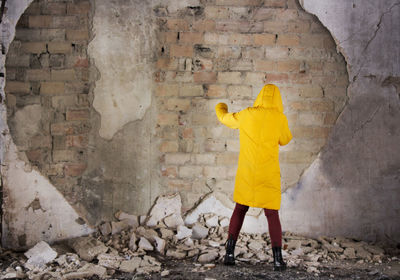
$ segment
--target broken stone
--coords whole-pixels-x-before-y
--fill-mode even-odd
[[[221,245],[217,242],[212,240],[209,240],[208,243],[211,247],[218,247]]]
[[[358,247],[356,250],[356,256],[359,258],[369,260],[371,259],[371,254],[362,247]]]
[[[198,248],[194,248],[196,249],[193,249],[189,251],[188,251],[187,255],[189,256],[187,257],[193,257],[199,254],[200,250]]]
[[[130,225],[124,220],[124,221],[115,222],[111,222],[112,233],[113,235],[129,228]]]
[[[140,266],[142,262],[142,259],[139,257],[134,257],[131,259],[122,261],[119,267],[120,270],[124,272],[132,273],[136,271]]]
[[[140,216],[139,217],[139,225],[143,226],[144,225],[145,225],[147,218],[147,216],[146,215],[142,215]]]
[[[164,239],[157,237],[155,237],[156,247],[156,249],[159,253],[164,254],[166,243]]]
[[[177,234],[175,235],[178,240],[180,240],[191,236],[192,234],[192,230],[183,225],[179,225],[181,226],[178,226],[177,230],[178,230]]]
[[[355,249],[353,248],[346,248],[343,253],[347,258],[352,259],[356,258]]]
[[[168,216],[172,214],[177,214],[175,215],[181,216],[181,206],[182,208],[181,198],[179,194],[177,193],[178,194],[171,195],[161,196],[156,200],[155,204],[151,210],[149,216],[149,218],[146,225],[151,227],[156,226],[159,221]]]
[[[194,245],[193,239],[191,239],[190,237],[186,239],[184,243],[185,246],[189,247],[193,247]]]
[[[217,227],[219,225],[218,220],[218,216],[214,215],[210,216],[209,216],[205,218],[206,225],[209,227]]]
[[[156,237],[158,237],[158,233],[153,229],[147,229],[141,226],[136,229],[136,233],[141,236],[146,238],[147,239],[152,242],[154,242]]]
[[[100,231],[103,236],[107,236],[111,234],[112,230],[111,224],[110,222],[106,222],[102,224],[99,227]]]
[[[141,237],[138,245],[140,249],[142,249],[146,251],[153,251],[154,249],[154,248],[150,242],[144,237]]]
[[[107,254],[104,253],[97,256],[98,261],[98,265],[108,268],[114,269],[118,269],[121,263],[121,262],[125,260],[124,258],[117,255]]]
[[[135,251],[137,250],[137,246],[136,243],[137,239],[135,233],[132,233],[129,241],[129,249],[134,252]]]
[[[255,241],[251,241],[248,246],[250,250],[254,251],[258,251],[262,250],[264,246],[263,247],[263,243],[257,240],[253,240]]]
[[[381,248],[377,246],[371,245],[367,245],[366,243],[363,247],[369,252],[374,255],[384,255],[385,251]]]
[[[184,222],[181,216],[174,213],[175,214],[170,215],[163,220],[164,224],[169,228],[176,228],[180,225],[184,225]]]
[[[37,267],[41,267],[50,262],[54,260],[57,256],[57,252],[50,247],[46,242],[42,241],[38,243],[33,247],[23,254],[28,258],[28,260],[25,265],[28,269],[33,269]]]
[[[82,267],[77,270],[77,271],[64,274],[63,273],[62,279],[82,279],[89,278],[95,275],[97,275],[100,279],[104,279],[107,274],[107,270],[106,268],[99,265],[95,265],[90,263],[87,263]]]
[[[205,227],[198,223],[196,223],[192,228],[192,238],[195,239],[202,239],[207,237],[209,229]]]
[[[186,257],[186,252],[184,251],[176,250],[172,249],[168,249],[166,253],[166,256],[171,257],[177,259],[182,259]]]
[[[115,216],[119,221],[123,221],[130,225],[133,229],[136,229],[139,225],[138,216],[125,213],[126,212],[118,211],[115,215]]]
[[[82,259],[89,262],[91,261],[97,256],[108,251],[108,247],[106,246],[101,242],[93,238],[93,237],[88,236],[86,237],[80,237],[73,239],[69,241],[69,244],[79,256]]]
[[[223,217],[219,222],[220,226],[223,228],[229,226],[230,221],[227,217]]]
[[[160,275],[162,276],[160,277],[164,277],[169,275],[170,273],[170,271],[169,270],[166,270],[162,271]]]
[[[301,240],[290,240],[287,244],[287,250],[294,250],[300,248],[302,244]]]
[[[173,237],[174,236],[174,232],[172,230],[164,228],[162,228],[160,229],[161,237],[164,239],[168,239]]]
[[[199,256],[198,261],[201,263],[208,263],[213,261],[220,255],[217,252],[213,251],[209,252],[208,252]]]

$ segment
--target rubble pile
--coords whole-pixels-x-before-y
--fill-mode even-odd
[[[224,245],[227,237],[228,218],[210,213],[200,214],[197,222],[186,226],[180,212],[180,199],[178,195],[173,197],[160,197],[148,216],[136,216],[121,212],[116,213],[117,222],[106,222],[100,225],[97,232],[89,236],[72,239],[67,242],[72,251],[60,253],[42,241],[25,253],[27,260],[20,260],[14,263],[5,271],[0,274],[0,279],[27,277],[31,279],[40,279],[44,276],[67,279],[75,279],[90,277],[96,275],[100,278],[108,278],[117,271],[140,274],[159,273],[164,276],[170,272],[162,269],[162,261],[168,258],[179,259],[190,258],[197,262],[193,271],[199,272],[214,268],[215,264],[221,261],[225,253]],[[306,269],[310,273],[318,274],[321,265],[336,259],[353,259],[359,262],[370,262],[381,263],[386,256],[384,250],[379,247],[360,241],[356,241],[344,238],[336,238],[322,237],[315,239],[306,238],[286,232],[283,237],[283,253],[289,267],[298,267]],[[253,263],[272,261],[272,253],[270,241],[268,234],[251,234],[241,233],[236,248],[235,254],[238,261]]]

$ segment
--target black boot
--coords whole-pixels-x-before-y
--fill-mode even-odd
[[[234,250],[235,250],[236,240],[229,238],[226,243],[226,253],[224,259],[224,265],[235,265]]]
[[[283,261],[281,247],[274,247],[272,248],[273,254],[273,263],[274,267],[273,270],[276,271],[284,271],[286,268],[286,263]]]

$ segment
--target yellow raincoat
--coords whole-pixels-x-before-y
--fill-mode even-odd
[[[240,152],[234,192],[234,201],[240,204],[252,207],[272,209],[276,210],[280,209],[281,195],[281,189],[279,159],[279,145],[285,145],[289,143],[292,138],[287,119],[283,112],[283,108],[281,96],[278,87],[272,84],[266,84],[259,94],[253,106],[236,113],[228,113],[228,108],[226,104],[220,103],[216,105],[216,113],[219,120],[222,124],[234,129],[239,129],[240,133]]]

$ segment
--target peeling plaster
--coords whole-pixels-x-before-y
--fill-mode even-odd
[[[93,59],[101,76],[95,85],[93,106],[101,116],[100,136],[108,140],[127,123],[142,119],[151,102],[152,87],[153,57],[156,49],[155,44],[155,31],[151,20],[148,16],[150,7],[146,1],[130,1],[120,0],[112,2],[105,0],[95,1],[95,14],[93,20],[94,39],[90,42],[88,50],[89,54]]]

